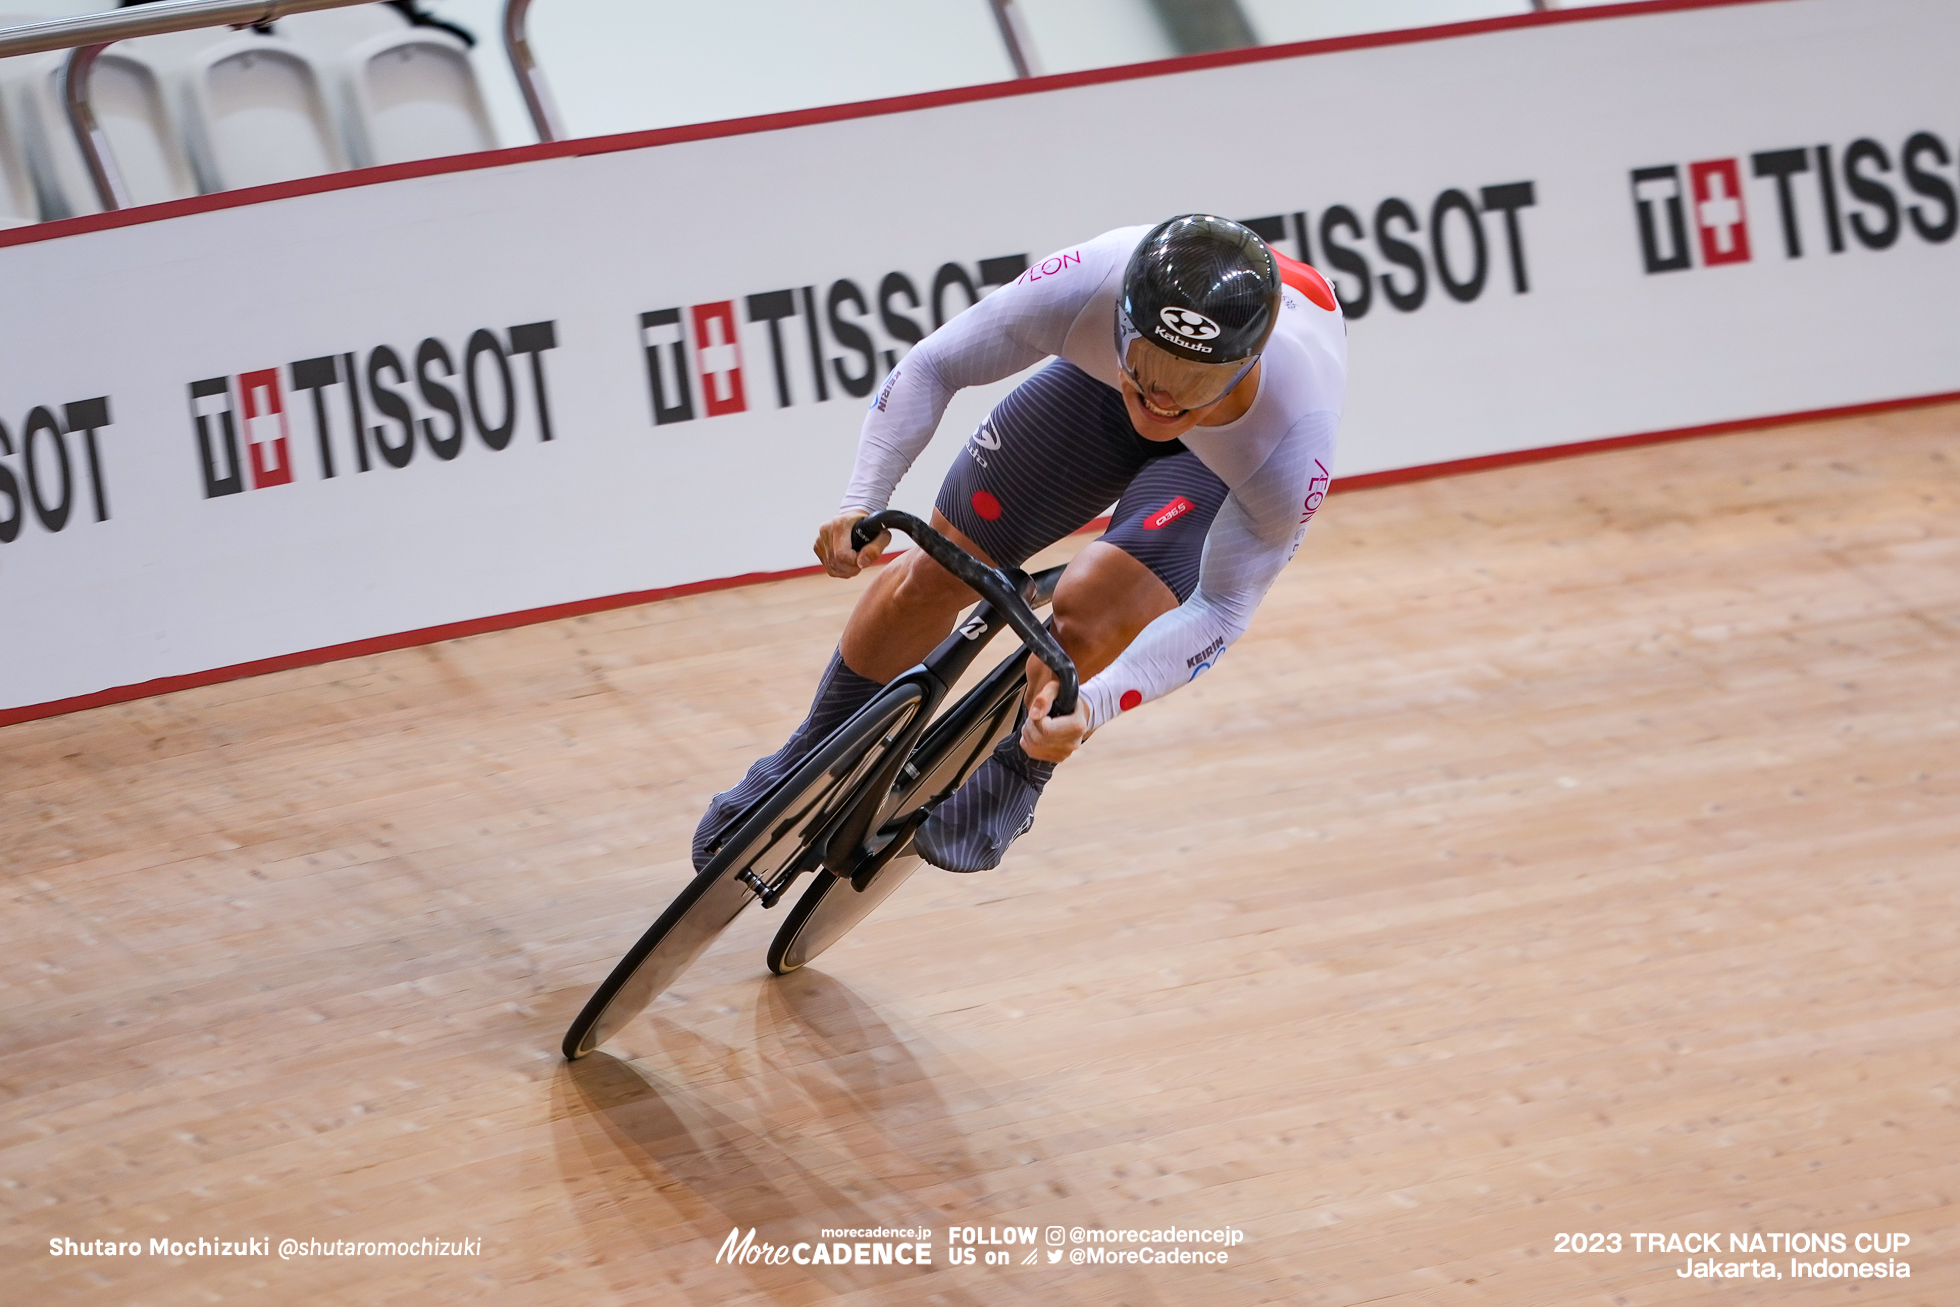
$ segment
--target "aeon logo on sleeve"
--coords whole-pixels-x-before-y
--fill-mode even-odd
[[[1921,241],[1937,245],[1951,240],[1960,226],[1960,193],[1955,189],[1957,151],[1933,131],[1909,133],[1895,150],[1879,139],[1864,136],[1844,145],[1787,146],[1687,164],[1643,167],[1630,171],[1632,196],[1644,268],[1648,274],[1685,270],[1696,266],[1709,267],[1752,262],[1754,251],[1748,208],[1753,200],[1758,215],[1775,211],[1775,224],[1764,218],[1764,237],[1780,236],[1786,261],[1821,252],[1843,254],[1855,244],[1876,253],[1894,248],[1908,226]]]
[[[1316,457],[1314,461],[1316,474],[1309,479],[1308,490],[1302,505],[1302,514],[1298,523],[1303,526],[1308,523],[1324,500],[1327,492],[1331,485],[1331,473],[1324,463]]]

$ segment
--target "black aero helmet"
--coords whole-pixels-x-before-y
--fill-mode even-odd
[[[1239,223],[1212,215],[1192,214],[1177,216],[1150,230],[1133,253],[1126,268],[1119,301],[1119,341],[1137,335],[1176,357],[1193,363],[1216,364],[1242,360],[1261,352],[1279,313],[1281,283],[1277,263],[1263,239]]]

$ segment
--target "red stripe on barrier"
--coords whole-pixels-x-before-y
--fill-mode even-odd
[[[1632,3],[1538,12],[1471,21],[1197,55],[728,120],[526,146],[364,168],[41,223],[0,231],[0,248],[213,211],[407,179],[748,134],[1087,86],[1164,76],[1205,69],[1464,37],[1506,30],[1688,10],[1788,2],[1784,0],[1636,0]]]
[[[1334,485],[1345,490],[1367,489],[1636,447],[1820,421],[1837,419],[1960,401],[1960,390],[1929,395],[1729,421],[1493,454],[1407,468],[1335,478]]]
[[[401,649],[711,591],[814,574],[823,570],[814,565],[782,571],[750,573],[643,591],[594,598],[363,639],[199,672],[166,677],[35,705],[0,710],[0,726],[296,668]]]
[[[50,702],[0,710],[0,727],[270,673],[690,595],[816,574],[821,568],[811,566],[776,572],[757,572],[657,589],[600,597],[387,635],[90,693]],[[1338,478],[1334,484],[1346,492],[1642,446],[1960,401],[1960,391],[1607,438]],[[1092,520],[1078,534],[1107,529],[1109,517]]]

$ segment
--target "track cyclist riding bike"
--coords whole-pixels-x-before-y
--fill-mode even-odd
[[[849,578],[878,559],[890,534],[854,550],[852,525],[886,506],[893,488],[931,438],[953,393],[1055,358],[1001,401],[971,436],[940,489],[931,524],[979,558],[1010,569],[1115,506],[1108,531],[1072,560],[1053,595],[1053,632],[1084,678],[1076,711],[1049,718],[1056,677],[1031,655],[1023,723],[917,831],[912,846],[930,863],[955,872],[990,870],[1033,821],[1034,808],[1053,771],[1097,728],[1207,671],[1245,630],[1254,610],[1294,552],[1329,485],[1346,372],[1346,328],[1334,293],[1314,269],[1279,256],[1245,226],[1213,215],[1182,215],[1150,228],[1119,228],[1045,259],[924,339],[889,374],[865,420],[853,474],[837,515],[820,526],[814,550],[829,575]],[[877,575],[855,607],[805,720],[779,751],[756,762],[738,785],[714,797],[695,834],[694,863],[699,870],[760,800],[839,725],[946,637],[975,594],[922,550],[910,550]]]

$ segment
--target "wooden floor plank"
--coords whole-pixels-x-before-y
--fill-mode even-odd
[[[592,1059],[567,1067],[555,1045],[586,993],[688,877],[687,841],[702,804],[796,721],[861,584],[808,578],[669,601],[197,689],[0,730],[0,1003],[0,1301],[40,1304],[368,1303],[1167,1304],[1949,1304],[1960,1289],[1960,470],[1952,405],[1604,454],[1335,496],[1242,643],[1205,679],[1111,726],[1061,773],[1004,870],[968,878],[923,873],[815,967],[775,981],[760,966],[777,915],[753,910],[668,994]],[[1687,1280],[1679,1252],[1559,1253],[1559,1232],[1906,1232],[1910,1280]],[[1169,1223],[1245,1230],[1226,1266],[949,1266],[948,1225],[1155,1229]],[[51,1257],[47,1239],[482,1239],[468,1258]],[[731,1228],[787,1244],[836,1228],[930,1225],[933,1268],[716,1265]]]

